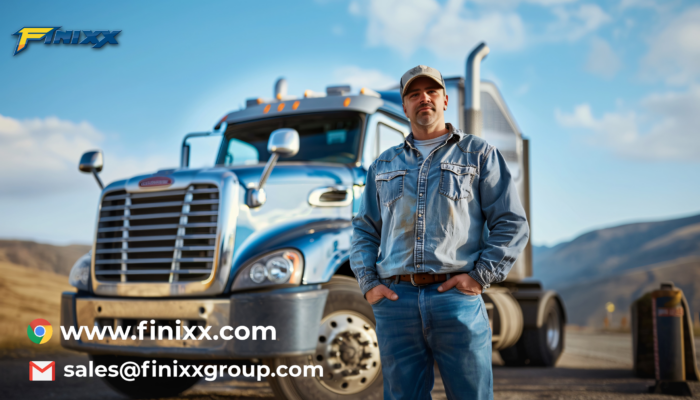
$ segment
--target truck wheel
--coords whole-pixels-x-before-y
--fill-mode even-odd
[[[126,381],[119,376],[113,377],[106,376],[101,378],[109,386],[114,390],[133,399],[148,398],[173,397],[195,385],[201,379],[197,377],[151,377],[149,372],[149,377],[142,377],[136,378],[132,381]],[[135,362],[139,367],[143,365],[144,361],[150,360],[152,362],[153,358],[130,357],[107,355],[92,355],[90,357],[96,367],[100,365],[110,366],[115,365],[119,366],[126,362]],[[167,364],[172,365],[172,360],[168,359],[155,359],[158,364]],[[180,364],[185,363],[180,360]]]
[[[383,381],[373,313],[371,307],[364,298],[355,279],[339,275],[333,277],[330,282],[323,285],[329,292],[319,330],[316,352],[312,355],[264,360],[273,374],[279,365],[286,365],[288,373],[292,372],[291,367],[296,364],[303,370],[305,365],[316,367],[316,376],[282,377],[268,377],[269,382],[277,398],[292,400],[326,400],[381,399],[383,395]],[[323,376],[319,377],[319,366],[323,371]]]
[[[549,298],[543,310],[544,314],[543,325],[539,328],[525,328],[521,337],[514,346],[499,351],[502,359],[507,366],[540,366],[553,367],[556,363],[563,352],[564,344],[564,321],[563,314],[558,302],[553,298]]]

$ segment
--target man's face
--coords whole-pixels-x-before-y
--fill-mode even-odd
[[[448,97],[441,86],[432,79],[425,77],[421,77],[414,80],[407,89],[406,94],[403,98],[403,107],[405,115],[414,123],[423,126],[429,126],[440,120],[444,121],[444,111],[446,110],[448,102]]]

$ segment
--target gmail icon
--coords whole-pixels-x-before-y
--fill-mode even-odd
[[[55,361],[29,361],[29,381],[55,381]]]

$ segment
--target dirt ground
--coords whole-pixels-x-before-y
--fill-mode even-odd
[[[627,334],[568,332],[566,336],[566,348],[556,368],[510,368],[501,366],[499,357],[494,354],[494,396],[496,400],[563,399],[601,399],[679,399],[680,397],[649,394],[647,389],[654,381],[635,378],[632,373],[631,335]],[[87,364],[87,357],[80,354],[63,351],[39,354],[23,353],[19,351],[0,359],[0,397],[4,399],[125,399],[110,389],[99,378],[65,378],[57,375],[55,382],[28,382],[28,361],[56,360],[57,371],[62,371],[65,364]],[[202,381],[177,399],[192,400],[236,400],[274,398],[268,384],[250,379],[244,380],[232,380]],[[447,399],[438,373],[433,392],[433,399]]]

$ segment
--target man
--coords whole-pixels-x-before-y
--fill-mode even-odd
[[[491,332],[481,292],[492,283],[503,281],[528,240],[529,230],[524,211],[505,161],[498,151],[481,138],[467,134],[444,122],[444,114],[449,102],[444,81],[439,71],[425,66],[416,66],[401,77],[401,93],[405,115],[410,119],[412,132],[401,145],[386,150],[370,166],[359,212],[353,220],[353,245],[350,259],[352,268],[363,292],[375,314],[384,381],[384,399],[429,399],[434,380],[433,365],[437,362],[449,399],[492,399]]]

